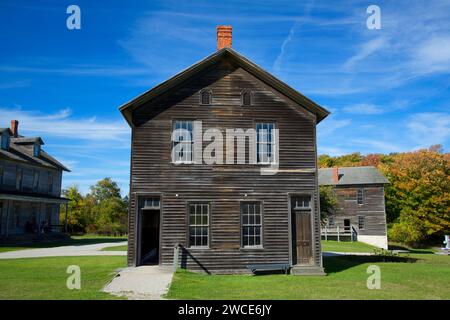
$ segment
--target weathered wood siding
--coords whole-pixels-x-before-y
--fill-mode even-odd
[[[359,235],[369,235],[386,236],[386,220],[384,196],[384,185],[360,185],[358,186],[339,186],[335,187],[335,192],[337,196],[338,204],[337,212],[334,217],[334,222],[335,226],[344,227],[344,219],[350,219],[351,224],[355,226]],[[365,230],[358,230],[358,216],[365,216]],[[363,188],[363,204],[357,204],[357,191],[359,188]]]
[[[131,197],[129,217],[129,246],[128,263],[133,266],[136,262],[136,193],[160,193],[162,201],[161,265],[170,265],[173,260],[173,248],[178,242],[187,248],[187,254],[181,257],[181,263],[190,269],[212,272],[236,272],[245,271],[245,266],[250,263],[290,263],[289,193],[312,194],[314,202],[314,254],[316,266],[321,266],[320,245],[320,228],[317,198],[317,185],[315,116],[305,111],[293,102],[276,92],[242,69],[234,66],[228,62],[222,62],[156,101],[151,101],[134,111],[133,120],[131,167]],[[260,175],[260,165],[215,165],[197,164],[177,165],[171,164],[171,136],[173,120],[202,120],[204,131],[209,128],[231,129],[238,128],[246,129],[255,128],[255,121],[275,122],[280,132],[280,170],[292,170],[274,175]],[[263,205],[263,249],[241,249],[240,201],[261,201]],[[191,201],[206,201],[210,203],[209,249],[189,249],[187,245],[187,203]],[[212,106],[199,106],[199,91],[203,88],[212,89]],[[241,93],[243,89],[253,90],[253,106],[241,107]],[[299,168],[302,172],[293,172]]]

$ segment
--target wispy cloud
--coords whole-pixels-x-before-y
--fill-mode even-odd
[[[383,111],[380,107],[373,104],[365,103],[359,103],[361,104],[356,104],[348,106],[342,109],[346,112],[356,114],[371,115],[379,114],[383,113]]]
[[[123,120],[115,119],[104,119],[100,120],[94,117],[88,118],[76,118],[72,116],[70,109],[62,109],[55,113],[51,114],[44,114],[37,112],[26,111],[19,108],[0,108],[0,119],[18,119],[20,122],[20,127],[26,134],[35,134],[50,137],[61,137],[80,140],[103,142],[112,141],[128,143],[130,131],[126,124]]]
[[[427,147],[434,144],[441,144],[447,141],[450,137],[450,114],[446,113],[432,112],[426,113],[418,113],[410,116],[406,125],[409,130],[410,136],[418,143],[420,147]]]

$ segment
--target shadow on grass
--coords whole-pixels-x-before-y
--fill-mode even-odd
[[[126,241],[128,239],[125,237],[103,237],[97,236],[82,238],[73,238],[65,234],[51,234],[47,235],[43,235],[39,236],[33,235],[27,235],[13,236],[1,239],[0,247],[11,247],[42,248],[46,248],[62,246],[78,246],[94,244],[101,243],[114,243]]]
[[[324,267],[327,274],[342,272],[343,271],[362,264],[369,263],[391,262],[402,263],[413,263],[417,261],[417,259],[409,257],[397,256],[382,256],[378,255],[364,256],[341,255],[343,256],[324,257]]]
[[[401,245],[391,245],[390,243],[389,248],[389,250],[402,250],[409,251],[409,253],[414,254],[434,254],[433,250],[429,249],[423,249],[419,248],[415,249],[416,248],[411,248]]]

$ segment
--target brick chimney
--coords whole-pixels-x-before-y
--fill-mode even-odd
[[[216,31],[217,29],[217,50],[219,50],[225,47],[232,47],[232,26],[217,26]]]
[[[11,120],[11,123],[10,128],[13,134],[13,137],[18,137],[18,131],[19,121],[17,120]]]
[[[334,167],[333,170],[333,182],[337,184],[339,180],[339,171],[338,167]]]

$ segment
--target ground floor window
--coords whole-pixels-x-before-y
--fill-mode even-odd
[[[358,216],[358,229],[360,230],[364,230],[365,228],[365,217],[363,216]]]
[[[247,247],[262,246],[262,211],[260,202],[242,202],[241,205],[242,229],[242,246]]]
[[[189,206],[189,247],[208,247],[209,229],[209,204],[205,203],[190,203]]]
[[[328,225],[329,227],[333,227],[335,226],[334,217],[332,216],[328,216]]]

